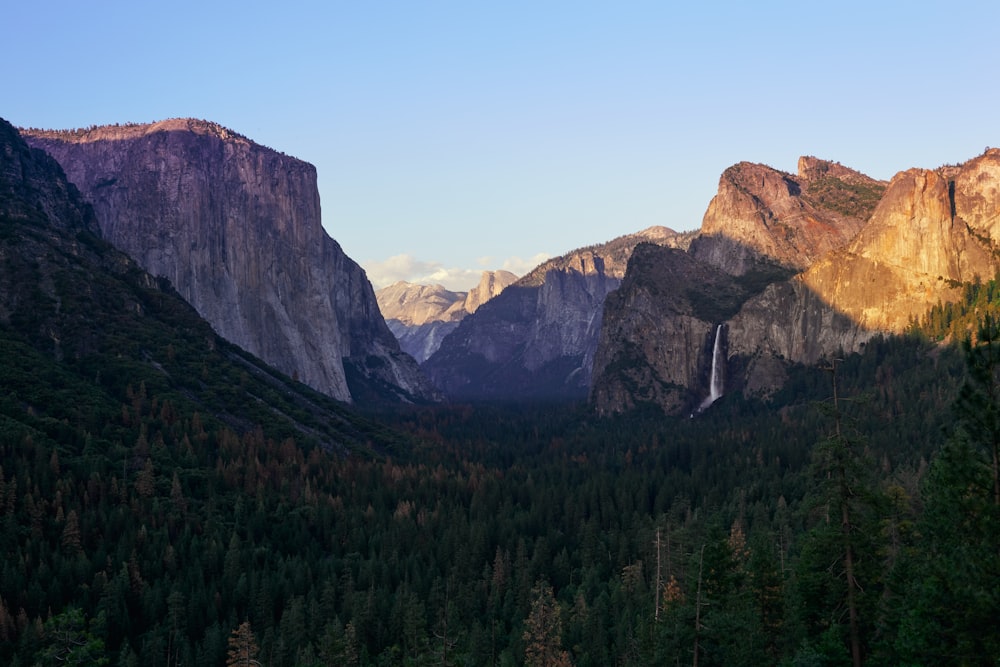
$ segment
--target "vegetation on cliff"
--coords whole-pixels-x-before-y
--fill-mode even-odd
[[[848,182],[834,176],[824,176],[806,183],[804,199],[818,207],[834,211],[843,215],[867,221],[877,205],[886,189],[886,185],[880,182]]]

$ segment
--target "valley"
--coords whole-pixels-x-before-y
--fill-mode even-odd
[[[155,124],[23,132],[0,120],[0,661],[5,664],[230,665],[242,658],[269,665],[610,665],[990,664],[1000,647],[994,619],[1000,606],[999,321],[1000,149],[935,170],[905,169],[886,183],[829,161],[804,156],[795,175],[744,161],[726,170],[697,233],[654,227],[552,258],[524,276],[488,271],[468,293],[402,283],[375,292],[364,273],[320,227],[314,168],[213,123],[176,118]]]

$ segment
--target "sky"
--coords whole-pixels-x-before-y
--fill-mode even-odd
[[[883,180],[904,169],[962,162],[1000,143],[1000,2],[743,2],[433,1],[137,2],[10,0],[0,22],[4,68],[0,116],[17,126],[58,129],[190,117],[214,121],[255,141],[316,165],[324,228],[367,273],[376,289],[400,280],[464,290],[476,285],[481,271],[503,268],[522,275],[545,259],[658,224],[680,231],[697,229],[726,167],[747,160],[794,173],[801,154],[830,159]]]

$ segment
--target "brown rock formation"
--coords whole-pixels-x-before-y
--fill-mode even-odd
[[[869,330],[898,332],[903,330],[912,318],[919,317],[940,300],[946,302],[958,298],[960,282],[992,278],[1000,267],[994,245],[1000,231],[1000,195],[1000,151],[994,149],[960,166],[935,170],[912,169],[896,174],[870,221],[849,246],[819,262],[803,275],[803,282],[826,301],[861,327]]]
[[[462,307],[466,314],[472,314],[483,304],[499,295],[507,286],[517,281],[518,277],[509,271],[498,270],[496,271],[484,271],[477,286],[469,291]]]
[[[719,267],[734,275],[746,274],[762,263],[772,263],[795,270],[802,270],[827,253],[846,244],[860,229],[867,218],[872,201],[877,198],[885,184],[834,163],[806,157],[800,159],[798,177],[761,165],[744,162],[727,169],[720,179],[718,192],[709,205],[702,222],[701,233],[692,244],[691,251],[696,258]]]
[[[27,142],[52,154],[94,207],[103,235],[153,274],[165,276],[222,336],[317,389],[347,402],[355,389],[368,393],[372,386],[404,400],[424,398],[434,394],[412,359],[403,353],[380,317],[371,286],[363,272],[322,229],[314,166],[261,146],[216,124],[196,120],[176,119],[145,125],[110,126],[71,132],[24,131]],[[348,375],[358,387],[349,387]]]
[[[727,378],[727,389],[765,395],[782,384],[786,362],[813,364],[837,354],[855,352],[876,333],[900,332],[937,302],[957,299],[962,282],[993,277],[1000,266],[1000,150],[993,149],[962,165],[934,170],[911,169],[897,174],[887,186],[833,163],[803,157],[797,178],[744,162],[727,171],[688,259],[649,252],[635,253],[622,288],[608,299],[591,396],[600,412],[620,412],[642,403],[653,403],[674,414],[691,409],[708,385],[704,370],[711,359],[706,342],[713,325],[724,324],[726,364],[739,373]],[[803,272],[778,279],[760,272],[769,259]],[[726,289],[736,290],[737,306],[706,313],[706,304],[718,304]],[[704,264],[720,267],[735,277],[731,285],[705,274]],[[869,219],[848,243],[843,238],[863,218]]]
[[[443,285],[421,285],[403,281],[399,281],[374,292],[381,312],[386,321],[395,320],[407,326],[419,326],[427,323],[445,321],[457,321],[465,314],[464,305],[468,293],[448,290]]]

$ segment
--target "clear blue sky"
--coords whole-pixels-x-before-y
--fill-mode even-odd
[[[18,126],[63,128],[190,116],[215,121],[258,142],[317,165],[325,228],[379,285],[395,279],[442,282],[453,289],[471,288],[480,269],[508,267],[521,274],[538,260],[654,225],[696,229],[726,167],[743,159],[794,172],[800,154],[817,155],[886,179],[902,169],[963,161],[1000,142],[1000,2],[598,2],[516,1],[294,2],[87,2],[14,0],[3,10],[4,94],[0,115]]]

